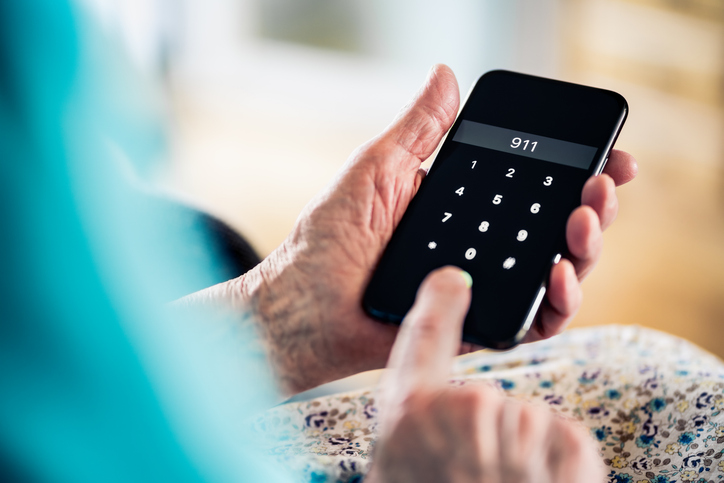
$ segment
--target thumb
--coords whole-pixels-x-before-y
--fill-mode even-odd
[[[432,67],[424,84],[410,104],[404,108],[376,141],[388,148],[392,148],[396,158],[400,161],[400,168],[407,169],[418,169],[420,163],[429,157],[434,152],[442,138],[451,126],[456,117],[460,102],[458,85],[454,74],[450,68],[443,64],[439,64]]]
[[[443,386],[449,374],[454,356],[458,353],[461,337],[463,322],[470,303],[472,279],[468,273],[456,267],[444,267],[433,272],[427,276],[418,290],[415,303],[404,319],[392,349],[388,365],[389,371],[383,384],[384,400],[393,404],[420,390],[433,390]]]

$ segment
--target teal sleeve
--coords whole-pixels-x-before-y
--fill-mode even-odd
[[[163,228],[163,212],[148,208],[125,181],[114,160],[121,153],[142,160],[157,145],[147,139],[149,122],[133,112],[134,93],[126,90],[132,79],[116,58],[68,6],[61,0],[0,1],[0,480],[43,482],[287,481],[288,476],[260,453],[246,422],[275,402],[275,387],[250,325],[244,319],[218,320],[207,314],[173,314],[163,307],[164,298],[180,280],[205,275],[173,261],[174,244],[197,233],[173,233]]]

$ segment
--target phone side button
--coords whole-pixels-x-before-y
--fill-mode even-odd
[[[600,167],[600,169],[598,169],[596,175],[600,175],[603,171],[609,159],[609,156],[607,156],[604,160]]]
[[[514,338],[516,344],[521,342],[530,328],[532,324],[540,306],[544,296],[546,292],[545,284],[542,284],[535,298],[533,303],[530,308],[523,325],[519,331]]]

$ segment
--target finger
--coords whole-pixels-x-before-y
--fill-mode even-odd
[[[618,201],[615,190],[615,183],[611,177],[605,173],[599,176],[589,178],[584,187],[582,193],[582,204],[592,207],[598,216],[601,225],[601,229],[604,230],[613,223],[618,212]]]
[[[546,446],[547,433],[552,417],[548,409],[517,401],[507,398],[500,423],[501,427],[500,434],[504,436],[501,440],[501,452],[500,459],[503,463],[504,473],[509,476],[509,481],[516,482],[544,481],[540,477],[545,473],[545,455],[543,450]]]
[[[600,257],[603,245],[603,240],[600,221],[595,210],[589,206],[584,205],[576,209],[569,218],[566,230],[566,239],[569,253],[568,255],[575,268],[579,280],[583,280],[593,268]]]
[[[383,148],[387,153],[387,159],[397,159],[397,167],[403,170],[418,168],[420,163],[429,157],[434,151],[442,138],[454,122],[459,106],[459,92],[456,78],[449,67],[440,64],[434,66],[430,71],[425,83],[411,103],[403,109],[399,115],[380,137],[371,144],[368,149]],[[381,157],[373,156],[373,160]]]
[[[547,461],[552,477],[551,481],[558,483],[577,483],[582,481],[591,482],[603,482],[605,474],[601,459],[597,456],[597,452],[592,441],[585,432],[568,421],[555,418],[550,426],[548,438],[549,444],[547,451]]]
[[[579,309],[582,301],[582,293],[573,264],[569,260],[563,259],[553,267],[550,274],[546,297],[533,326],[526,337],[526,342],[531,342],[548,338],[561,333],[570,322]]]
[[[568,259],[563,259],[552,268],[549,280],[547,297],[551,308],[558,314],[566,318],[573,317],[579,308],[582,300],[582,292],[572,263]]]
[[[619,186],[629,182],[635,178],[638,172],[638,165],[634,157],[630,154],[624,151],[612,149],[603,172],[611,176],[617,186]]]
[[[416,175],[415,180],[415,192],[418,190],[421,183],[423,181],[427,174],[427,170],[423,168],[419,168]]]
[[[388,366],[391,370],[384,384],[385,390],[389,390],[397,397],[385,396],[396,401],[416,391],[427,388],[432,389],[442,387],[449,373],[460,343],[463,322],[469,306],[471,294],[469,275],[456,267],[444,267],[433,272],[425,279],[418,290],[415,303],[403,321],[392,349]]]
[[[528,458],[529,454],[522,453],[522,444],[520,430],[523,413],[523,407],[521,403],[512,399],[506,399],[503,408],[501,416],[498,421],[499,429],[499,434],[502,436],[500,440],[500,456],[501,468],[507,470],[510,482],[524,481],[526,475],[516,473],[526,467],[519,465],[521,458]]]
[[[471,467],[466,465],[474,464],[479,470],[470,472],[479,476],[481,471],[488,478],[484,481],[495,481],[499,477],[501,445],[504,441],[505,433],[501,433],[499,422],[503,414],[506,398],[495,389],[485,385],[466,385],[454,390],[440,391],[441,396],[437,398],[440,417],[439,421],[449,445],[454,445],[455,467],[460,468],[467,466],[466,470],[470,471]]]

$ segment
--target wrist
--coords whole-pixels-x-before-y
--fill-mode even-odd
[[[232,301],[234,312],[250,311],[270,363],[283,393],[288,396],[310,389],[329,380],[326,375],[329,370],[320,357],[324,352],[320,323],[321,319],[320,307],[309,294],[312,284],[306,273],[314,273],[305,270],[300,266],[303,258],[297,251],[289,248],[286,242],[250,271],[229,283],[226,299]]]

